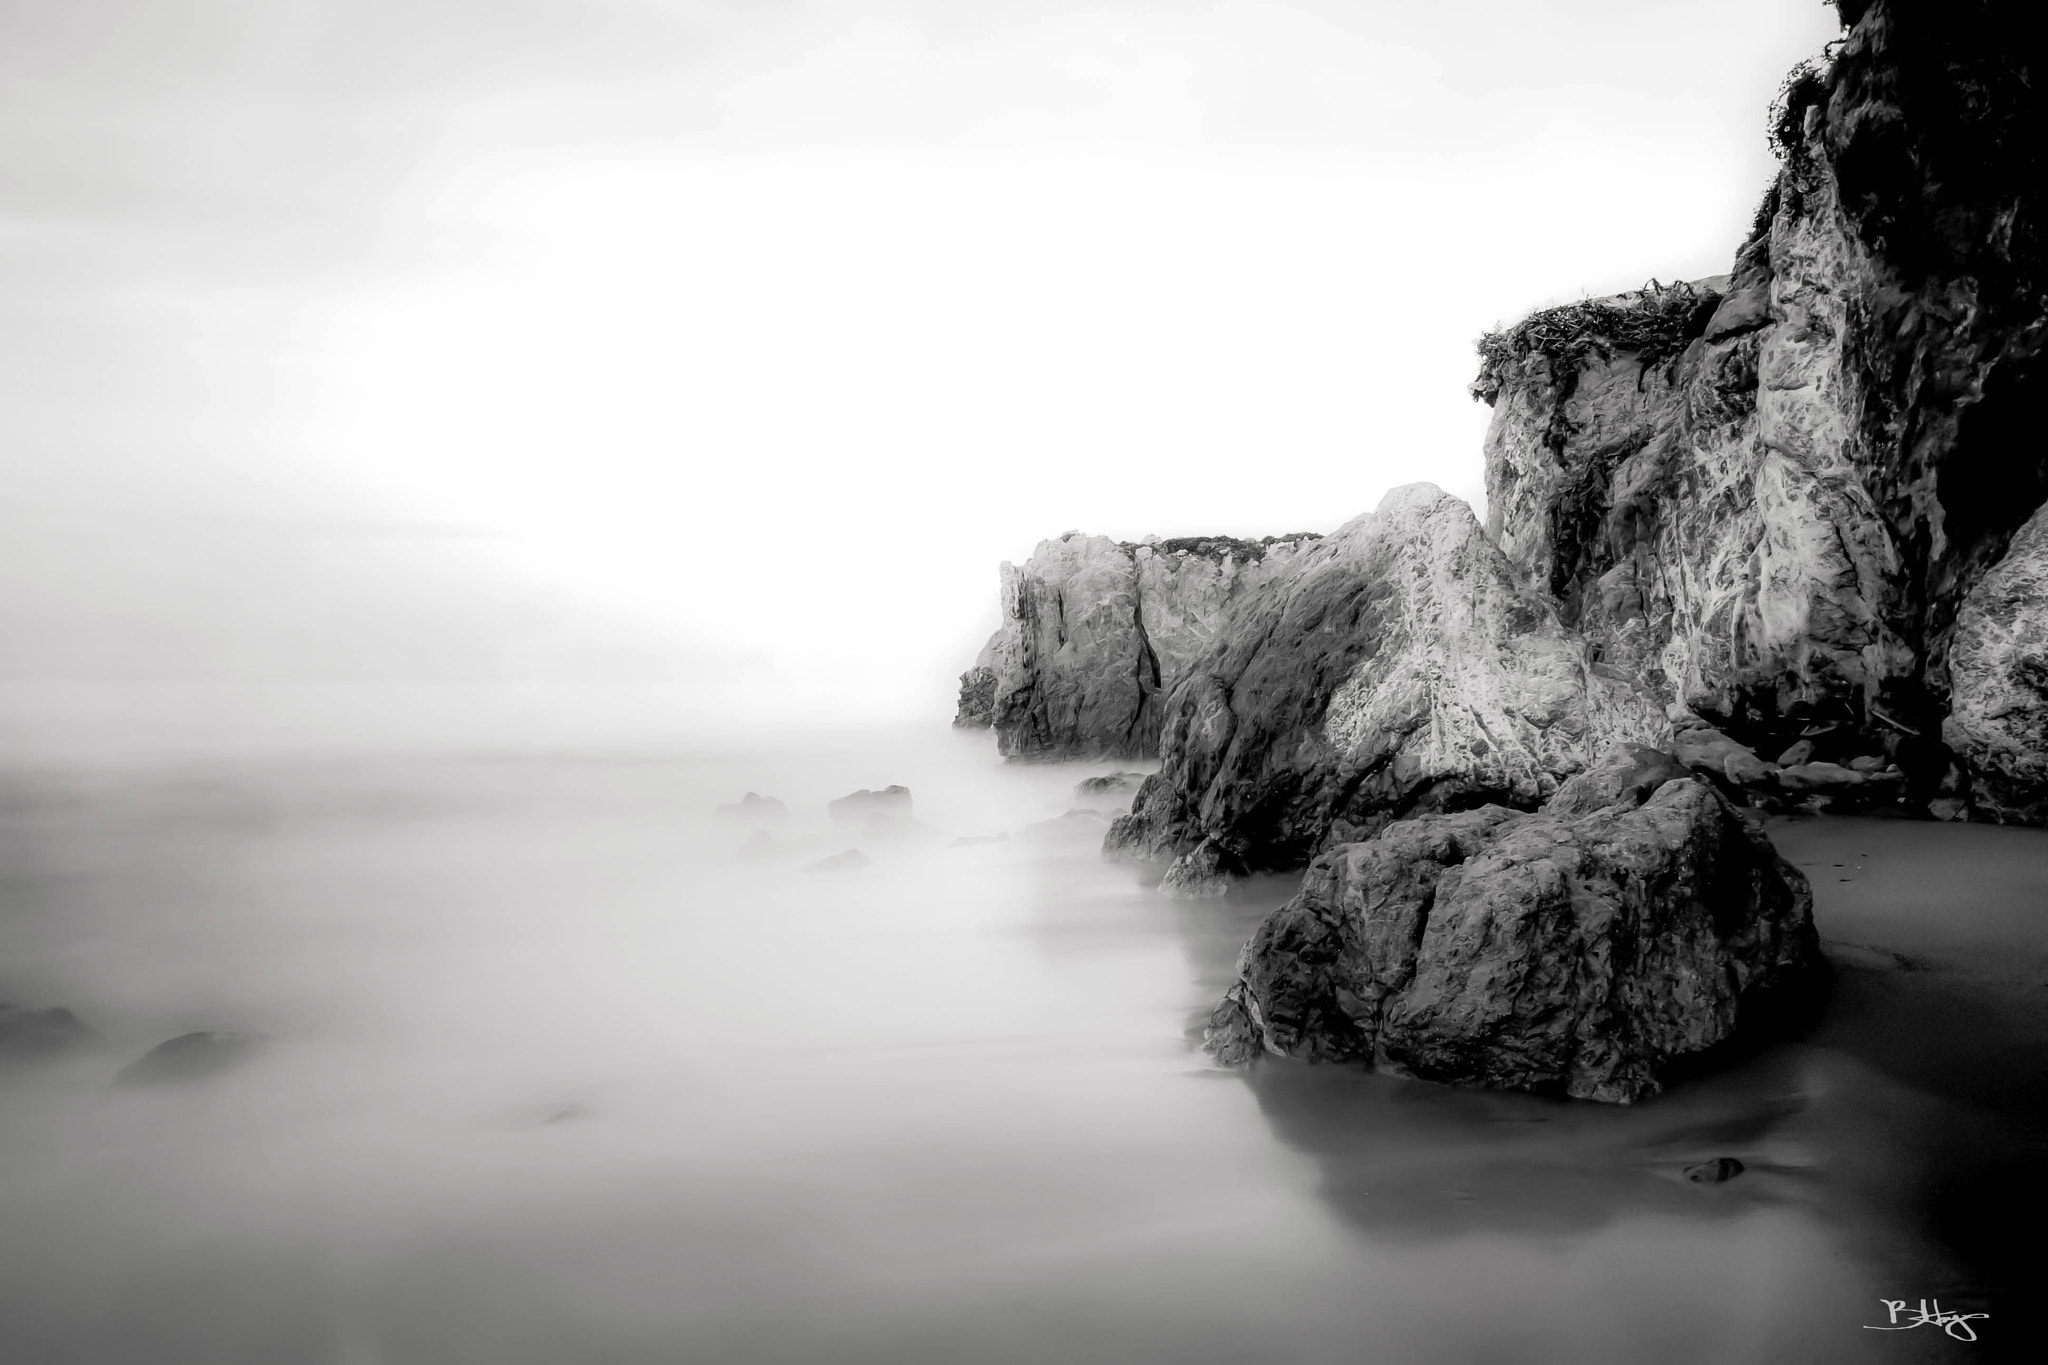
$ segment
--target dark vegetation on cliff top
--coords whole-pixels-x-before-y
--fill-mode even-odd
[[[1482,369],[1469,390],[1475,399],[1491,404],[1497,399],[1509,370],[1536,354],[1548,359],[1555,380],[1569,386],[1578,367],[1592,354],[1604,358],[1621,351],[1639,354],[1645,369],[1677,353],[1704,329],[1720,296],[1686,281],[1665,284],[1653,279],[1638,290],[1603,298],[1592,298],[1539,311],[1508,328],[1488,331],[1477,343]]]
[[[1296,532],[1263,537],[1256,540],[1217,535],[1182,537],[1146,542],[1118,542],[1119,548],[1128,554],[1147,547],[1157,554],[1188,554],[1219,562],[1228,556],[1244,563],[1262,559],[1270,548],[1277,544],[1291,544],[1322,539],[1322,532]],[[1080,533],[1070,532],[1060,538],[1067,539]]]

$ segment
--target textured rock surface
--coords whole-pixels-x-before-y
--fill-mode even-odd
[[[1943,727],[1943,738],[1968,763],[1976,812],[2002,822],[2048,824],[2048,509],[2035,514],[2011,544],[2009,553],[1971,592],[1961,609],[1948,659],[1952,707]]]
[[[1074,533],[1041,543],[1024,566],[1002,566],[1002,625],[963,678],[957,726],[993,725],[1004,755],[1031,758],[1083,757],[1150,758],[1156,751],[1164,699],[1191,663],[1213,640],[1227,607],[1268,580],[1318,537],[1305,535],[1250,541],[1213,537],[1134,544]]]
[[[1212,1015],[1206,1043],[1218,1059],[1235,1065],[1269,1052],[1315,1060],[1362,1062],[1435,1080],[1626,1101],[1656,1092],[1668,1064],[1726,1042],[1760,1013],[1775,1010],[1816,984],[1820,961],[1807,882],[1718,795],[1663,754],[1641,750],[1611,758],[1566,785],[1542,813],[1522,813],[1497,806],[1401,821],[1369,840],[1335,848],[1312,863],[1297,897],[1264,920],[1240,956],[1238,981]]]
[[[1486,450],[1491,526],[1524,581],[1550,590],[1604,658],[1768,755],[1816,724],[1834,728],[1823,761],[1882,752],[1901,761],[1919,805],[1941,784],[1949,759],[1934,739],[1950,697],[1949,645],[1964,601],[2048,492],[2048,449],[2031,430],[2048,397],[2042,230],[2043,51],[2017,4],[1880,0],[1839,6],[1851,27],[1828,70],[1791,85],[1778,122],[1786,164],[1729,278],[1699,292],[1713,307],[1661,343],[1505,348],[1474,388],[1495,405]],[[2033,809],[2037,797],[2010,791],[1989,797],[1992,812]]]
[[[1420,483],[1390,492],[1378,507],[1297,556],[1228,616],[1222,636],[1170,698],[1162,738],[1160,771],[1142,786],[1131,815],[1114,824],[1106,847],[1161,858],[1199,853],[1202,866],[1175,873],[1177,884],[1252,870],[1297,867],[1326,842],[1356,838],[1402,815],[1498,802],[1533,807],[1614,742],[1656,740],[1664,734],[1664,718],[1630,684],[1605,678],[1589,666],[1583,643],[1541,595],[1521,587],[1464,502]]]

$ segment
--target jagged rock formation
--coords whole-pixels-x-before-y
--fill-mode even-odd
[[[1210,890],[1219,875],[1298,866],[1324,845],[1369,835],[1401,816],[1499,803],[1532,807],[1616,741],[1655,742],[1665,734],[1664,718],[1628,680],[1604,677],[1546,598],[1520,585],[1498,548],[1486,538],[1468,505],[1425,483],[1393,490],[1375,510],[1299,553],[1228,613],[1215,647],[1194,665],[1165,708],[1161,771],[1144,782],[1130,815],[1112,825],[1106,848],[1180,860],[1168,882],[1183,893]]]
[[[1820,961],[1807,882],[1716,793],[1662,753],[1639,750],[1617,755],[1564,785],[1543,812],[1528,815],[1498,806],[1400,821],[1369,840],[1337,847],[1312,863],[1297,897],[1263,921],[1241,955],[1238,980],[1212,1015],[1205,1042],[1218,1059],[1236,1065],[1266,1053],[1369,1064],[1430,1079],[1626,1102],[1656,1092],[1669,1064],[1726,1042],[1758,1016],[1797,1002],[1817,977]]]
[[[2048,824],[2048,666],[2048,508],[2037,512],[2013,540],[2005,558],[1978,583],[1961,605],[1948,657],[1951,682],[1950,712],[1943,726],[1943,738],[1966,761],[1973,778],[1975,810],[1990,818],[2011,823]]]
[[[1157,751],[1162,705],[1193,659],[1209,645],[1228,606],[1264,583],[1319,537],[1303,534],[1252,541],[1207,537],[1134,544],[1071,533],[1041,543],[1024,566],[1002,565],[1002,625],[962,680],[957,726],[993,725],[1003,754],[1027,758],[1149,758]]]
[[[1785,163],[1728,278],[1551,310],[1483,343],[1484,369],[1474,391],[1496,410],[1486,446],[1490,528],[1525,582],[1550,591],[1607,662],[1767,753],[1816,728],[1829,758],[1881,752],[1903,768],[1914,805],[1947,799],[1962,779],[1937,738],[1953,695],[1983,695],[1981,647],[1955,654],[1959,612],[2048,492],[2048,448],[2028,432],[2048,393],[2042,232],[2044,118],[2041,45],[2016,3],[1847,0],[1838,7],[1851,28],[1826,68],[1796,72],[1774,117],[1774,136]],[[1973,720],[1950,728],[1972,762],[1987,762],[1980,810],[1997,818],[2038,818],[2042,776],[1971,740]],[[2048,695],[2010,670],[2000,706],[2041,714]],[[2015,571],[2000,592],[2034,591],[2038,581]]]

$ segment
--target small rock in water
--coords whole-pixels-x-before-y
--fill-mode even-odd
[[[1032,838],[1061,837],[1078,834],[1099,837],[1108,817],[1099,812],[1087,809],[1075,809],[1053,818],[1036,822],[1024,828],[1020,833],[1021,837]]]
[[[870,822],[907,820],[912,814],[912,797],[908,788],[900,785],[891,785],[878,791],[862,789],[828,803],[828,812],[834,820],[842,823],[852,821]]]
[[[720,805],[716,810],[717,816],[727,819],[761,820],[765,819],[778,820],[787,816],[787,806],[778,799],[748,791],[738,803]]]
[[[854,870],[866,867],[871,862],[859,849],[849,849],[806,866],[804,870],[808,872],[836,872]]]
[[[1839,792],[1846,788],[1863,785],[1864,775],[1842,766],[1825,762],[1806,762],[1783,767],[1776,776],[1777,783],[1786,790],[1794,793],[1817,792]]]
[[[1889,766],[1888,760],[1881,756],[1873,755],[1864,755],[1852,759],[1847,766],[1853,771],[1867,774],[1880,771]]]
[[[23,1061],[51,1057],[98,1038],[96,1032],[83,1024],[69,1009],[58,1007],[25,1009],[0,1001],[0,1063]]]
[[[1176,898],[1187,899],[1221,896],[1229,893],[1236,862],[1213,838],[1208,838],[1195,848],[1175,861],[1162,879],[1159,889]]]
[[[260,1035],[232,1032],[201,1031],[178,1036],[159,1045],[117,1074],[115,1084],[140,1084],[194,1081],[218,1075],[244,1060],[262,1040]]]
[[[1731,1157],[1719,1157],[1707,1162],[1697,1164],[1684,1168],[1683,1174],[1689,1182],[1704,1184],[1715,1184],[1724,1183],[1743,1173],[1745,1167],[1739,1160]]]
[[[782,844],[772,835],[764,830],[756,830],[750,834],[737,851],[736,858],[746,861],[760,861],[774,856],[782,851]]]
[[[1122,812],[1128,809],[1135,794],[1145,779],[1144,774],[1125,771],[1118,771],[1084,779],[1074,788],[1074,799],[1082,805],[1093,808]]]
[[[1810,740],[1802,739],[1789,746],[1776,760],[1780,767],[1790,767],[1807,763],[1815,751],[1815,747]]]

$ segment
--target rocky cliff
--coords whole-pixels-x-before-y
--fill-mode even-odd
[[[1789,77],[1768,126],[1783,165],[1727,275],[1549,309],[1483,341],[1475,395],[1494,407],[1484,451],[1491,539],[1506,588],[1481,592],[1497,639],[1519,639],[1540,614],[1543,664],[1499,673],[1507,695],[1551,689],[1574,650],[1603,693],[1566,706],[1592,736],[1605,716],[1668,715],[1728,797],[1902,803],[1917,814],[2048,821],[2047,533],[2020,533],[2048,498],[2048,451],[2028,419],[2048,406],[2048,272],[2042,267],[2043,48],[2013,0],[1842,0],[1845,37]],[[1385,661],[1459,646],[1424,630],[1382,651],[1367,638],[1403,613],[1400,534],[1366,552],[1362,522],[1320,546],[1305,541],[1145,566],[1137,548],[1070,535],[1005,575],[1005,627],[963,681],[961,721],[995,725],[1007,754],[1148,754],[1157,739],[1163,771],[1111,843],[1152,854],[1202,855],[1182,872],[1297,864],[1327,842],[1403,813],[1487,799],[1529,806],[1585,752],[1571,728],[1505,744],[1478,723],[1462,677]],[[1459,570],[1490,582],[1474,537]],[[1428,726],[1381,725],[1380,714],[1435,717]],[[1633,718],[1605,737],[1646,737]]]
[[[1627,678],[1603,674],[1545,596],[1523,586],[1463,501],[1421,483],[1395,490],[1372,512],[1291,556],[1226,614],[1214,645],[1189,671],[1165,705],[1160,771],[1142,786],[1131,814],[1111,827],[1108,848],[1181,861],[1170,880],[1190,891],[1218,874],[1298,866],[1326,844],[1365,836],[1400,816],[1501,802],[1532,807],[1615,742],[1655,742],[1667,734],[1663,716]]]
[[[1072,533],[1040,543],[1026,564],[1001,566],[1002,624],[962,680],[957,726],[994,728],[1004,755],[1026,758],[1074,757],[1149,758],[1157,752],[1164,702],[1192,663],[1215,640],[1229,606],[1259,589],[1319,537],[1307,533],[1252,541],[1220,537],[1183,538],[1134,544]]]
[[[2043,342],[2041,50],[2014,4],[1888,1],[1840,6],[1851,28],[1826,61],[1794,72],[1772,117],[1783,166],[1728,277],[1550,310],[1485,340],[1476,394],[1495,408],[1485,447],[1490,529],[1523,582],[1551,593],[1602,660],[1765,753],[1811,737],[1825,760],[1883,751],[1905,769],[1915,805],[1961,786],[1991,818],[2031,818],[2039,799],[2013,790],[2040,778],[2008,753],[2014,725],[1943,724],[1958,699],[2040,715],[2048,670],[2008,633],[1996,648],[1968,604],[1981,583],[2009,621],[2041,580],[2024,571],[1994,572],[2048,492],[2048,449],[2026,426],[2044,398]]]

